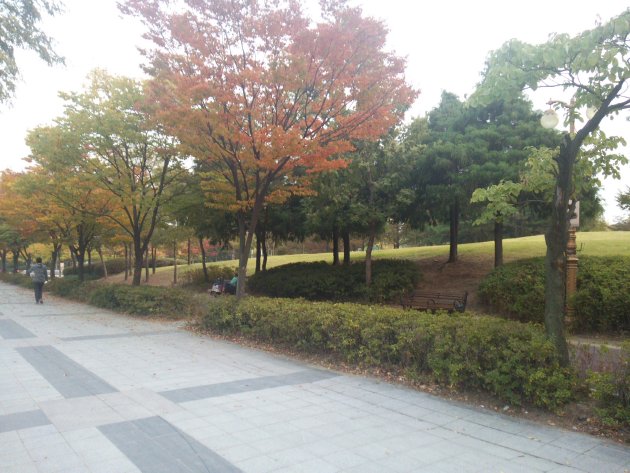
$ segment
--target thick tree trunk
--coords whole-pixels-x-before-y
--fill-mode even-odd
[[[192,255],[191,250],[191,240],[192,239],[188,238],[187,243],[187,265],[191,265],[192,261],[191,260]]]
[[[96,250],[97,250],[102,267],[103,267],[104,279],[107,279],[108,275],[107,268],[104,258],[103,259],[102,249],[99,245]]]
[[[573,168],[577,151],[574,155],[566,137],[558,157],[558,171],[552,211],[551,223],[545,237],[547,247],[545,265],[545,311],[544,316],[546,333],[556,347],[562,362],[566,367],[569,363],[569,355],[564,326],[566,250],[568,238],[568,206],[571,190]]]
[[[340,263],[339,254],[339,230],[337,226],[338,225],[334,225],[332,230],[333,256],[333,265],[337,267]]]
[[[343,263],[346,267],[350,265],[350,254],[351,250],[350,245],[350,234],[348,230],[343,230],[342,234],[342,238],[344,247],[344,252]]]
[[[368,287],[371,285],[372,277],[372,252],[375,240],[376,234],[376,223],[370,223],[369,230],[368,240],[366,248],[365,269],[365,276],[366,284]]]
[[[133,246],[134,255],[133,256],[133,269],[132,286],[140,286],[141,283],[142,271],[144,264],[144,251],[142,250],[141,243],[139,237],[134,239]]]
[[[19,269],[19,250],[11,250],[13,257],[13,273],[18,273]]]
[[[503,223],[495,220],[494,227],[494,268],[501,266],[503,263]]]
[[[449,244],[449,257],[448,262],[451,263],[456,262],[458,258],[458,240],[459,218],[459,201],[454,201],[456,202],[452,203],[449,209],[450,217],[450,230],[449,235],[450,239]]]
[[[59,253],[61,248],[61,244],[57,244],[53,243],[53,250],[51,253],[51,279],[54,279],[56,276],[55,269],[56,271],[58,256],[59,258]]]
[[[208,272],[206,261],[206,253],[205,248],[203,242],[203,237],[198,237],[198,239],[202,261],[202,267],[204,276],[204,280],[207,284],[208,283],[210,282]]]
[[[2,273],[6,273],[6,266],[8,250],[2,250],[0,253],[1,261]]]

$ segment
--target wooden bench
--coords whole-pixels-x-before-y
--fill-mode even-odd
[[[401,305],[406,309],[413,309],[427,311],[445,310],[449,312],[455,311],[464,312],[466,307],[468,292],[460,293],[415,291],[411,294],[401,297]]]

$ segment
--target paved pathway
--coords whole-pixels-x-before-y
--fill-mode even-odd
[[[177,324],[139,320],[84,305],[47,297],[44,305],[35,305],[30,291],[0,283],[0,472],[118,473],[267,472],[432,472],[594,472],[601,473],[630,471],[630,449],[600,439],[489,413],[400,387],[328,371],[232,344],[200,337],[178,328]]]

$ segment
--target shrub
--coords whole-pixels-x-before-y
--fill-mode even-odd
[[[30,277],[22,273],[0,272],[0,280],[11,284],[18,285],[24,287],[33,287],[33,285]]]
[[[630,293],[627,289],[630,278],[630,257],[603,257],[581,256],[579,264],[577,283],[577,290],[574,301],[576,312],[573,328],[578,331],[596,331],[603,332],[630,331]],[[481,282],[478,294],[481,302],[495,312],[516,318],[522,321],[542,322],[544,314],[544,258],[535,258],[506,264],[496,269]]]
[[[78,276],[72,275],[61,278],[56,278],[52,280],[45,286],[46,290],[58,296],[81,301],[87,301],[87,297],[92,286],[87,282],[80,282]]]
[[[303,298],[311,300],[362,301],[382,302],[392,300],[404,291],[412,290],[418,279],[418,268],[413,262],[404,260],[374,260],[372,268],[372,285],[368,288],[365,283],[365,263],[354,263],[348,266],[333,266],[324,262],[288,264],[257,273],[248,279],[248,289],[255,293],[273,297]]]
[[[598,402],[598,407],[596,411],[603,423],[614,426],[621,425],[630,426],[630,342],[625,342],[622,347],[620,359],[612,371],[604,372],[594,372],[590,373],[588,380],[593,398]]]
[[[209,283],[205,280],[203,268],[197,268],[183,273],[182,278],[183,284],[189,286],[206,287],[215,280],[220,278],[227,279],[231,279],[236,271],[234,267],[208,265],[207,268]]]
[[[440,383],[460,388],[482,389],[514,404],[525,402],[554,409],[571,399],[576,377],[572,372],[561,367],[555,350],[538,326],[488,317],[471,317],[463,315],[430,314],[389,307],[379,307],[356,304],[312,302],[298,299],[247,298],[239,302],[232,298],[226,298],[209,305],[198,322],[199,328],[250,337],[263,342],[278,343],[301,351],[315,353],[329,353],[350,362],[358,362],[369,366],[394,365],[413,373],[430,374]]]
[[[87,299],[90,304],[100,307],[124,312],[136,315],[163,315],[177,318],[187,316],[194,312],[191,302],[191,295],[183,290],[179,289],[149,286],[134,286],[110,284],[102,284],[93,287]]]

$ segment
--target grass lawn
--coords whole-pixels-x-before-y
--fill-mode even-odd
[[[608,256],[621,255],[630,255],[630,232],[577,232],[577,239],[578,255]],[[504,261],[509,261],[545,255],[545,244],[543,235],[509,239],[504,239]],[[373,258],[404,259],[418,260],[429,258],[434,258],[446,261],[449,253],[448,245],[412,247],[396,249],[374,250]],[[326,261],[332,263],[332,253],[325,253],[270,256],[267,264],[268,268],[296,262]],[[492,241],[476,243],[460,244],[458,250],[460,255],[467,255],[477,257],[493,257],[494,245]],[[201,268],[201,264],[178,266],[178,277],[191,270]],[[210,265],[226,266],[236,268],[237,260],[208,263]],[[364,259],[365,252],[352,252],[351,258],[356,261]],[[248,273],[253,274],[255,266],[255,259],[250,259],[248,266]],[[173,267],[156,268],[157,273],[168,272],[172,274]]]

